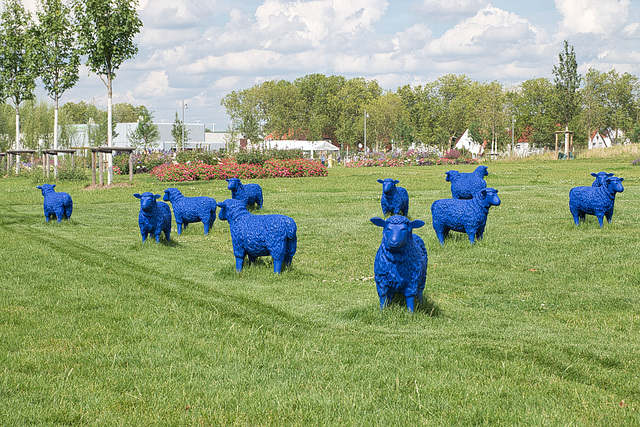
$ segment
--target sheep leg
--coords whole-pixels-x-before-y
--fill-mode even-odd
[[[146,240],[148,235],[148,232],[141,232],[142,240],[143,244]]]
[[[475,242],[475,231],[473,230],[467,230],[466,232],[469,238],[471,244],[473,245]]]
[[[273,259],[274,271],[275,273],[280,274],[282,270],[283,259]]]
[[[177,226],[177,229],[178,235],[181,235],[182,229],[182,223],[180,222],[176,222]]]
[[[61,207],[55,210],[55,214],[57,219],[57,221],[59,224],[62,220],[64,216],[64,208]]]
[[[45,216],[46,222],[49,222],[50,216],[50,214],[46,213],[45,212]]]
[[[391,296],[387,295],[385,295],[379,297],[380,301],[380,308],[382,309],[390,303],[392,295]]]
[[[613,211],[609,211],[605,213],[605,216],[609,224],[611,223],[612,219]]]
[[[159,232],[155,234],[155,237],[156,243],[159,243],[161,232]]]
[[[602,229],[603,225],[603,219],[604,215],[602,214],[598,214],[600,215],[596,215],[600,226]]]
[[[405,298],[408,310],[413,313],[414,311],[414,297],[412,296],[405,296]]]
[[[236,271],[239,272],[241,271],[243,267],[244,257],[243,255],[242,257],[236,256]]]
[[[444,230],[435,230],[436,232],[437,237],[441,245],[444,246],[444,239],[446,234]]]

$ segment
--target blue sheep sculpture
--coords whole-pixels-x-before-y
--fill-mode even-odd
[[[472,173],[463,173],[453,170],[451,170],[445,173],[447,182],[451,182],[451,187],[452,197],[455,199],[472,199],[475,194],[482,189],[487,187],[487,184],[483,177],[488,175],[487,166],[478,166]]]
[[[592,184],[592,187],[596,187],[603,186],[605,183],[606,178],[614,176],[614,174],[612,173],[603,172],[600,172],[596,173],[591,173],[591,175],[596,178]]]
[[[606,217],[608,222],[611,223],[614,209],[615,197],[616,193],[625,191],[621,182],[625,179],[612,176],[606,178],[603,185],[598,187],[592,187],[582,186],[572,188],[569,193],[569,204],[570,210],[576,226],[580,225],[580,221],[584,221],[587,214],[596,216],[601,228],[603,227],[603,217]]]
[[[297,248],[297,226],[294,220],[288,216],[276,214],[264,215],[256,215],[249,213],[243,200],[229,199],[218,203],[220,220],[224,220],[229,222],[234,255],[236,259],[236,269],[239,273],[242,270],[245,256],[247,256],[249,263],[253,263],[257,257],[270,255],[273,259],[274,272],[280,274],[283,267],[290,265]]]
[[[398,180],[394,180],[390,178],[383,179],[385,180],[378,179],[378,182],[383,185],[381,200],[381,204],[383,215],[390,213],[393,215],[401,214],[400,215],[408,216],[409,206],[409,198],[407,190],[405,188],[396,186],[399,182]]]
[[[170,242],[171,220],[171,210],[168,204],[163,202],[157,202],[161,195],[155,195],[150,192],[145,192],[141,194],[135,193],[134,197],[140,199],[139,226],[142,237],[142,241],[145,242],[149,234],[154,235],[157,244],[163,231],[167,242]]]
[[[409,221],[405,216],[395,215],[385,219],[374,217],[369,220],[374,224],[383,228],[382,241],[375,257],[374,269],[377,292],[379,297],[381,310],[390,303],[395,293],[403,294],[409,311],[414,312],[414,300],[422,302],[426,279],[428,258],[424,242],[420,236],[413,234],[412,230],[422,227],[425,223],[420,220]]]
[[[62,221],[62,219],[70,219],[73,208],[73,204],[71,196],[67,193],[63,192],[56,192],[53,188],[57,185],[44,184],[40,186],[35,187],[41,190],[42,194],[44,197],[44,201],[43,205],[46,222],[49,222],[50,216],[55,216],[58,223]]]
[[[242,184],[240,178],[231,178],[226,180],[228,183],[228,188],[232,193],[232,199],[240,200],[244,200],[247,207],[253,207],[254,203],[258,205],[259,209],[262,209],[263,203],[263,194],[260,185],[256,184]]]
[[[497,194],[498,190],[491,188],[484,188],[476,193],[471,200],[449,199],[443,199],[434,201],[431,207],[432,217],[432,224],[441,245],[444,245],[444,240],[448,235],[449,231],[466,232],[472,245],[477,237],[481,241],[485,229],[489,208],[492,206],[499,206],[501,202]]]
[[[202,222],[204,225],[204,234],[208,235],[210,229],[213,225],[216,218],[217,204],[215,199],[206,196],[192,197],[186,197],[176,188],[167,188],[162,200],[171,202],[173,209],[174,216],[177,226],[178,235],[180,235],[183,227],[186,229],[189,223]]]

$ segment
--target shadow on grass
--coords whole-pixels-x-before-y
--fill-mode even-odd
[[[392,300],[383,310],[379,308],[377,294],[375,298],[376,303],[375,310],[373,305],[361,306],[344,311],[341,316],[345,319],[361,321],[367,324],[378,324],[380,320],[380,315],[384,313],[397,313],[403,315],[407,314],[411,315],[407,308],[405,299],[402,295],[396,294]],[[416,303],[413,315],[415,316],[444,317],[444,314],[437,303],[425,296],[423,303]]]

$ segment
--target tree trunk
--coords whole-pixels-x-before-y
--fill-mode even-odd
[[[58,111],[59,104],[59,100],[56,95],[55,100],[54,113],[54,118],[53,141],[53,147],[56,151],[58,147],[58,129],[59,109]],[[54,176],[57,180],[58,176],[58,169],[59,161],[57,153],[54,157]],[[46,165],[48,171],[49,165]]]
[[[16,150],[21,150],[20,137],[20,126],[19,111],[19,107],[17,103],[16,104],[16,133],[15,131],[16,137],[15,144]],[[20,155],[19,152],[16,156],[16,174],[20,174]]]
[[[113,132],[112,129],[112,74],[107,74],[108,89],[107,112],[107,144],[110,148],[113,142],[112,137]],[[106,153],[108,164],[107,168],[108,174],[107,184],[110,185],[113,181],[113,163],[112,152],[108,152],[110,153]]]

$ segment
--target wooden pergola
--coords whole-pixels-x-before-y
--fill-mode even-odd
[[[7,150],[6,154],[7,156],[7,174],[9,173],[11,168],[11,164],[13,163],[14,156],[25,154],[26,156],[26,154],[30,155],[30,161],[33,166],[34,158],[34,154],[37,150],[25,149],[16,149],[14,150]]]
[[[75,149],[42,149],[43,159],[43,165],[46,164],[46,169],[43,171],[48,179],[50,175],[50,160],[51,156],[56,156],[59,154],[71,154],[71,159],[72,167],[74,167],[74,155],[76,151]],[[57,169],[55,169],[55,178],[57,178]]]
[[[90,149],[92,153],[92,184],[96,185],[96,163],[99,167],[99,182],[100,186],[104,186],[104,153],[123,152],[129,152],[129,180],[133,182],[133,152],[135,151],[135,147],[126,147],[104,146],[99,147],[91,147]]]
[[[559,158],[558,157],[558,135],[561,134],[565,135],[568,134],[569,136],[569,142],[567,146],[565,146],[565,159],[569,159],[569,151],[572,146],[573,148],[573,136],[574,132],[572,131],[567,130],[564,130],[560,131],[555,131],[555,159]],[[566,140],[566,135],[565,138]]]

